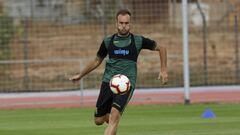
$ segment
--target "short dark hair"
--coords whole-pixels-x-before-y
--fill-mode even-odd
[[[117,12],[116,17],[117,20],[118,18],[118,16],[120,15],[124,15],[128,14],[131,18],[131,12],[127,9],[121,9]]]

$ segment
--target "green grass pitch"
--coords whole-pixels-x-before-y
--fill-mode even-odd
[[[180,105],[154,105],[132,106],[127,107],[120,123],[118,131],[118,135],[240,135],[240,104],[197,104],[188,106]],[[0,110],[0,135],[103,135],[106,125],[100,126],[95,126],[93,122],[93,108],[70,108],[68,109],[35,109],[13,110]],[[200,117],[206,108],[211,108],[217,118],[209,119],[204,119]]]

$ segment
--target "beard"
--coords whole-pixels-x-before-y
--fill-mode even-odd
[[[122,36],[127,36],[129,34],[130,30],[122,29],[118,29],[118,34]]]

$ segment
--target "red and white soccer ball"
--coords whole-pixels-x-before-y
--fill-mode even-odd
[[[124,95],[122,94],[128,93],[126,92],[130,90],[130,86],[131,86],[129,78],[127,76],[120,74],[116,74],[118,75],[114,75],[110,81],[110,83],[109,83],[111,91],[115,94]]]

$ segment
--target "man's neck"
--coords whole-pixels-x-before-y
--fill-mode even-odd
[[[131,34],[129,33],[128,33],[124,35],[123,35],[119,33],[118,32],[117,36],[122,37],[127,37]]]

